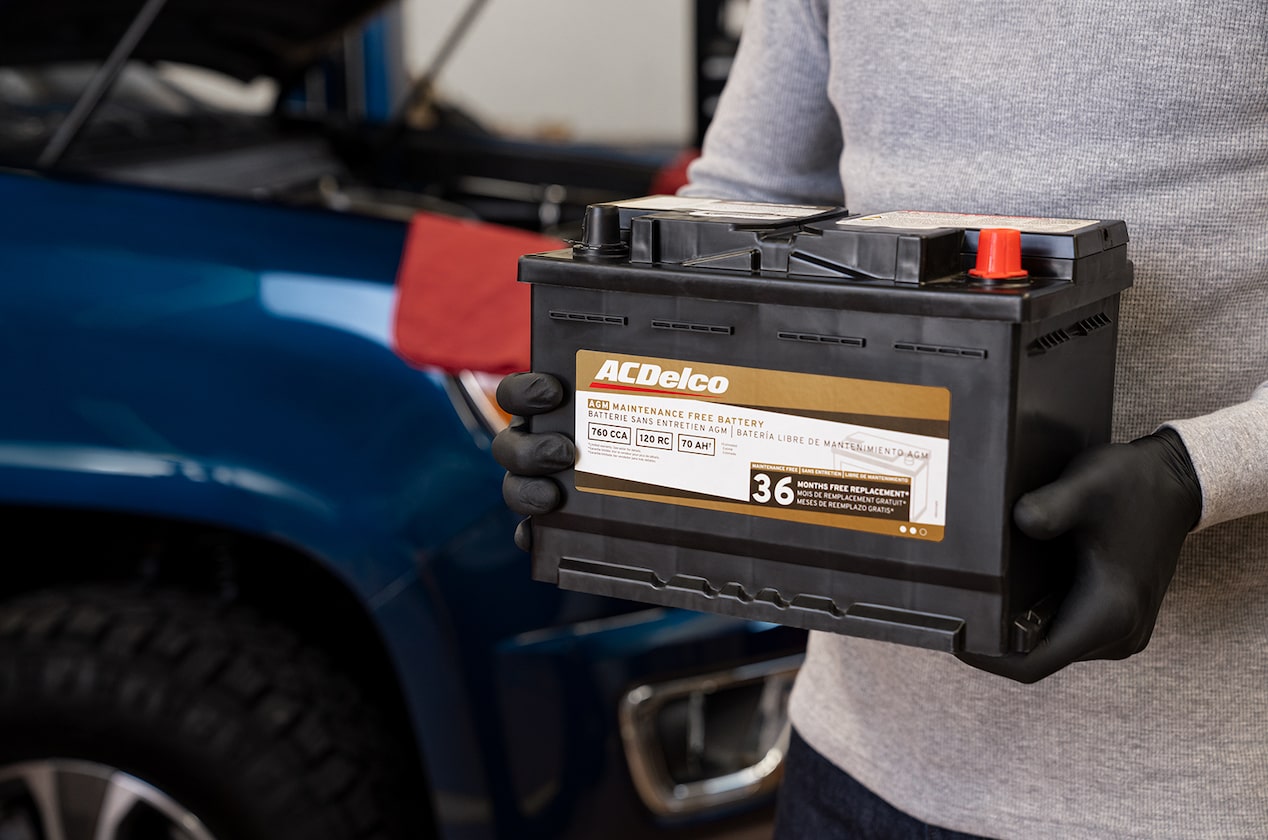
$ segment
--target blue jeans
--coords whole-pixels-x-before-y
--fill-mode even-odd
[[[778,796],[774,840],[985,840],[978,837],[924,823],[894,808],[813,750],[794,729],[785,766],[785,773]]]

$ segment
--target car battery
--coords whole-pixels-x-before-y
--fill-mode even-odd
[[[582,239],[573,248],[522,257],[519,280],[532,284],[532,368],[561,379],[569,399],[557,409],[529,419],[530,430],[562,432],[576,444],[575,468],[556,475],[564,494],[561,508],[532,519],[533,576],[569,589],[955,652],[993,654],[1028,651],[1040,640],[1070,578],[1068,545],[1028,539],[1012,525],[1011,509],[1021,495],[1054,479],[1078,452],[1109,440],[1120,293],[1133,282],[1124,222],[899,211],[856,216],[841,208],[652,196],[589,206]]]

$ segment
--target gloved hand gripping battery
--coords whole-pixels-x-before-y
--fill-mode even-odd
[[[1145,649],[1151,637],[1161,603],[1175,571],[1178,555],[1187,535],[1201,517],[1201,487],[1181,437],[1169,427],[1127,443],[1095,447],[1078,456],[1057,480],[1022,497],[1014,506],[1013,521],[1024,534],[1043,541],[1069,536],[1073,567],[1072,582],[1043,641],[1028,654],[997,657],[964,654],[959,657],[970,665],[1026,683],[1036,682],[1077,661],[1127,658]]]
[[[559,486],[549,475],[571,467],[575,460],[575,447],[567,437],[558,433],[530,433],[526,431],[524,418],[552,410],[564,402],[563,386],[555,377],[540,373],[524,372],[507,375],[499,384],[496,396],[502,409],[515,417],[510,425],[496,436],[492,445],[492,452],[497,462],[508,471],[503,482],[504,501],[512,511],[525,516],[548,513],[561,505],[562,497]],[[524,551],[531,551],[531,532],[527,518],[516,527],[515,542]]]
[[[1181,545],[1201,514],[1201,488],[1184,444],[1173,430],[1165,428],[1131,442],[1094,447],[1077,457],[1057,480],[1022,497],[1014,508],[1014,522],[1024,534],[1038,540],[1069,539],[1073,569],[1072,583],[1044,640],[1032,652],[998,657],[960,654],[962,662],[1025,683],[1034,683],[1077,661],[1126,658],[1144,649],[1150,639],[1161,603],[1173,576]],[[527,516],[548,513],[562,502],[561,489],[549,475],[572,466],[576,452],[570,439],[558,433],[532,434],[519,419],[494,439],[493,455],[508,471],[503,487],[505,501],[513,511]],[[552,376],[530,372],[507,376],[498,388],[498,400],[504,409],[520,418],[552,410],[564,401],[563,386]],[[516,543],[528,551],[532,539],[526,519],[517,530]]]

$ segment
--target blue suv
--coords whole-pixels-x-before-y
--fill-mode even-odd
[[[412,367],[390,342],[397,273],[411,214],[428,209],[563,234],[587,201],[647,192],[661,159],[611,150],[536,146],[504,140],[434,100],[429,128],[353,119],[345,108],[288,108],[304,79],[332,73],[327,47],[372,4],[362,2],[221,4],[9,0],[0,4],[0,390],[0,520],[7,538],[0,573],[0,837],[29,839],[550,838],[723,837],[766,820],[786,731],[782,707],[805,640],[801,631],[570,593],[531,580],[488,446],[501,420],[488,402],[489,376]],[[166,77],[168,60],[279,82],[276,108],[248,116],[213,108]]]

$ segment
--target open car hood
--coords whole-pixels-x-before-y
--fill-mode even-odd
[[[132,56],[137,59],[180,62],[210,68],[247,81],[261,75],[286,81],[318,59],[337,35],[386,4],[386,0],[169,0]],[[100,60],[106,57],[143,5],[143,0],[0,0],[0,66],[32,65],[60,61]]]

